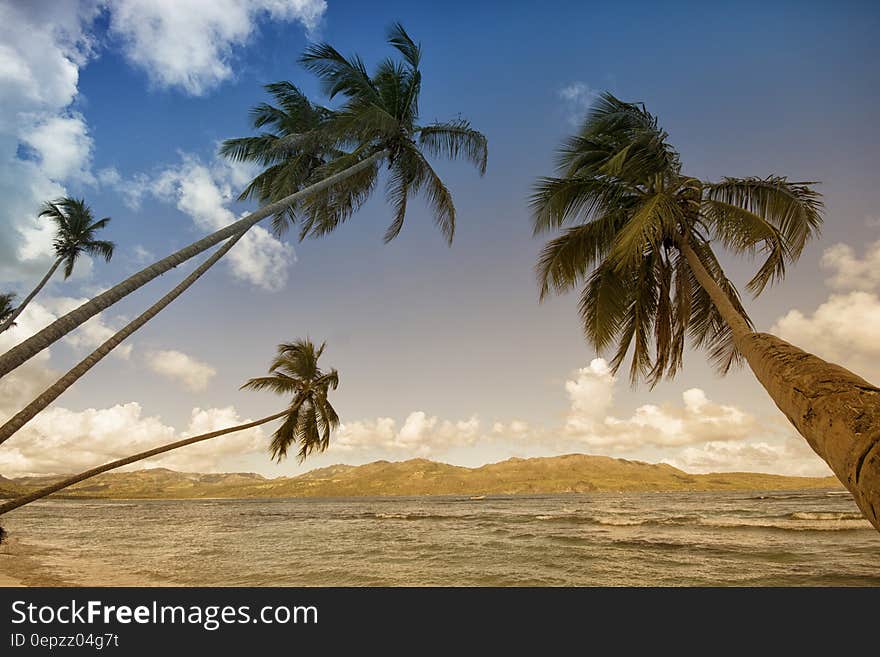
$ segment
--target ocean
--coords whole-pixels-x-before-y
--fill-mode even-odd
[[[22,508],[2,518],[12,540],[0,549],[0,570],[29,584],[240,586],[720,586],[880,585],[880,536],[861,515],[846,491],[795,491],[791,492],[607,493],[520,496],[297,499],[100,501],[50,500]]]

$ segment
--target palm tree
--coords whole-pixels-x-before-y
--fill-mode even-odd
[[[631,352],[630,381],[646,378],[653,387],[663,376],[673,377],[681,366],[686,341],[706,350],[722,374],[744,359],[778,407],[851,492],[868,519],[880,530],[880,390],[844,368],[827,362],[770,334],[755,332],[733,284],[726,277],[712,249],[713,241],[739,254],[761,255],[763,261],[747,287],[756,295],[783,276],[821,226],[822,202],[812,183],[794,182],[779,176],[764,178],[725,178],[718,182],[703,181],[683,174],[680,159],[655,118],[641,105],[626,103],[605,93],[590,110],[580,131],[560,148],[558,176],[539,179],[532,200],[535,234],[562,229],[562,233],[546,244],[537,264],[542,296],[582,286],[579,308],[586,338],[598,351],[616,345],[611,364],[615,372]]]
[[[270,447],[271,457],[279,462],[286,457],[289,449],[298,442],[298,459],[301,463],[309,454],[326,450],[329,445],[331,433],[339,425],[339,418],[328,399],[329,391],[338,388],[338,372],[334,369],[324,372],[317,363],[325,348],[323,343],[317,348],[309,339],[299,339],[294,342],[278,345],[278,352],[269,369],[269,375],[251,379],[241,387],[256,390],[270,390],[280,395],[288,396],[292,399],[286,409],[258,420],[180,440],[90,469],[30,493],[20,496],[0,505],[0,515],[102,473],[183,447],[232,433],[256,427],[280,419],[284,420],[273,435]]]
[[[108,241],[95,239],[96,233],[107,226],[110,221],[108,217],[95,221],[90,207],[81,199],[64,197],[46,203],[42,206],[39,216],[49,218],[56,226],[53,244],[56,258],[47,273],[16,309],[0,326],[0,333],[13,326],[15,320],[51,278],[59,266],[63,263],[65,280],[72,275],[76,261],[84,253],[96,257],[101,256],[108,262],[113,254],[114,244]]]
[[[4,293],[0,295],[0,324],[5,324],[6,320],[10,318],[15,310],[14,301],[16,295],[13,293]]]
[[[488,149],[485,137],[462,120],[424,125],[417,125],[421,50],[398,23],[390,29],[388,41],[404,59],[399,62],[386,58],[371,77],[359,56],[347,60],[328,44],[312,45],[300,61],[319,77],[331,99],[341,95],[345,102],[329,116],[320,116],[315,128],[302,133],[287,131],[281,122],[265,121],[276,130],[263,142],[249,142],[256,150],[230,145],[223,151],[236,160],[266,163],[271,167],[249,186],[249,194],[267,203],[253,213],[151,265],[64,316],[0,356],[0,376],[5,375],[91,317],[182,262],[239,233],[244,232],[267,216],[274,216],[276,229],[284,223],[283,216],[302,215],[301,234],[320,235],[330,231],[352,214],[373,190],[382,161],[389,165],[388,193],[395,213],[385,237],[386,241],[400,233],[409,196],[422,191],[432,206],[436,223],[450,242],[456,221],[451,195],[422,153],[470,159],[484,173]],[[289,188],[289,175],[296,167],[271,168],[283,161],[304,155],[320,157],[322,163],[306,181],[293,180],[300,188]]]

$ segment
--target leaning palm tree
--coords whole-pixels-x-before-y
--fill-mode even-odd
[[[114,244],[108,241],[96,239],[96,233],[107,226],[110,221],[109,216],[95,221],[91,209],[82,199],[64,197],[46,203],[42,206],[39,216],[49,218],[55,225],[55,234],[53,245],[56,258],[48,271],[37,285],[7,319],[0,326],[0,332],[7,330],[52,277],[60,265],[64,264],[64,279],[68,278],[72,275],[76,261],[83,253],[96,257],[101,256],[108,262],[113,254]]]
[[[342,97],[342,106],[327,117],[321,117],[314,129],[301,133],[281,130],[278,123],[265,122],[276,129],[275,137],[252,149],[230,145],[223,150],[233,159],[268,164],[267,175],[248,186],[253,196],[266,203],[258,210],[142,270],[65,315],[0,357],[0,376],[7,374],[102,310],[186,260],[248,229],[266,217],[275,217],[276,229],[282,225],[284,216],[299,215],[304,222],[300,233],[317,236],[328,232],[351,215],[372,192],[382,163],[389,165],[388,192],[393,208],[393,219],[384,239],[391,240],[401,229],[410,196],[423,192],[432,206],[434,218],[446,238],[451,242],[455,225],[455,209],[449,192],[422,152],[456,158],[462,156],[474,162],[483,174],[487,162],[486,138],[462,120],[424,125],[418,124],[419,108],[421,47],[412,40],[400,24],[394,24],[389,33],[389,43],[399,52],[403,61],[385,60],[371,76],[359,57],[346,58],[328,44],[312,45],[300,61],[318,76],[331,98]],[[284,183],[290,168],[270,169],[280,162],[304,153],[331,158],[295,189]]]
[[[291,398],[289,405],[282,411],[254,421],[184,439],[105,464],[70,477],[30,493],[20,496],[0,505],[0,515],[102,473],[183,447],[225,435],[256,427],[280,419],[284,420],[274,433],[269,448],[272,458],[279,462],[284,459],[292,446],[298,444],[298,459],[301,463],[311,453],[325,451],[328,447],[332,431],[339,425],[339,418],[328,399],[329,391],[338,387],[338,373],[334,368],[326,372],[319,367],[318,361],[324,350],[325,344],[316,347],[309,339],[301,339],[294,342],[279,345],[277,355],[270,366],[269,375],[251,379],[241,387],[256,390],[268,390]]]
[[[615,372],[631,353],[630,378],[633,383],[642,378],[655,385],[663,376],[672,377],[681,368],[686,340],[706,350],[722,374],[744,359],[779,408],[846,486],[867,518],[880,530],[880,389],[845,369],[825,361],[767,333],[755,332],[733,284],[727,279],[712,249],[714,243],[740,254],[761,255],[763,261],[747,287],[756,295],[784,276],[787,265],[796,261],[821,224],[821,199],[810,183],[794,182],[779,176],[764,178],[725,178],[718,182],[703,181],[683,173],[680,159],[656,120],[643,106],[624,102],[607,93],[597,101],[578,132],[560,150],[558,176],[539,180],[532,201],[535,234],[561,229],[562,233],[546,244],[537,264],[542,296],[582,286],[579,308],[586,338],[599,351],[616,345],[611,365]]]

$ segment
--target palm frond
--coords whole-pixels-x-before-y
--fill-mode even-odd
[[[361,58],[356,55],[347,59],[328,43],[311,44],[300,58],[300,63],[308,70],[315,74],[323,83],[326,95],[331,99],[340,93],[351,96],[377,101],[379,96]]]
[[[766,178],[724,178],[720,183],[709,183],[705,187],[708,198],[745,209],[761,217],[777,228],[784,239],[791,258],[797,259],[810,239],[818,235],[821,229],[823,204],[819,193],[812,189],[813,182],[794,182],[780,176],[771,176]]]
[[[539,179],[530,200],[533,219],[533,235],[559,228],[578,217],[588,219],[592,216],[615,212],[622,208],[635,206],[640,200],[628,187],[608,178],[584,177],[557,178],[545,177]]]
[[[536,269],[540,285],[540,297],[542,301],[550,291],[559,293],[567,291],[580,282],[599,261],[606,255],[612,244],[616,233],[626,218],[626,212],[619,211],[606,214],[584,224],[567,229],[559,236],[549,241],[540,253]]]
[[[436,156],[443,156],[453,159],[463,156],[477,167],[481,175],[485,174],[487,166],[488,152],[487,138],[480,132],[471,128],[469,122],[464,120],[458,120],[444,123],[436,123],[418,128],[419,144],[429,153]]]
[[[664,239],[676,234],[680,215],[678,207],[666,192],[657,192],[644,200],[621,226],[614,237],[608,256],[610,261],[616,266],[624,270],[632,268],[644,258],[649,251],[656,251]]]
[[[594,269],[582,291],[579,303],[579,311],[585,336],[598,352],[605,350],[618,336],[624,325],[632,291],[628,280],[608,264],[604,263]]]
[[[421,48],[420,44],[416,44],[407,33],[400,22],[396,22],[389,28],[388,35],[388,42],[399,51],[410,66],[414,69],[418,69],[421,57]]]
[[[110,241],[97,240],[93,240],[83,244],[82,247],[84,251],[93,256],[98,257],[103,257],[105,261],[110,261],[114,252],[114,243]]]

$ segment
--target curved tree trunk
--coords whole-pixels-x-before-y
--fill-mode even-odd
[[[0,326],[0,333],[4,332],[12,326],[17,318],[31,301],[35,297],[51,278],[63,260],[59,257],[55,261],[46,274],[38,284],[4,322]]]
[[[129,323],[66,373],[23,409],[3,424],[0,428],[0,445],[7,440],[36,415],[45,408],[124,340],[145,324],[193,284],[232,248],[246,232],[241,232],[231,238],[188,276],[146,311]]]
[[[283,210],[300,199],[323,190],[373,165],[387,155],[388,151],[383,149],[352,166],[271,204],[267,205],[235,222],[149,266],[56,320],[45,328],[0,356],[0,377],[5,375],[95,315],[162,274],[204,251],[236,234],[247,230],[264,218]]]
[[[282,417],[288,412],[283,411],[273,415],[251,422],[185,439],[114,461],[67,478],[61,481],[33,492],[20,496],[0,505],[0,515],[87,479],[114,469],[182,447],[224,435],[255,427]]]
[[[857,504],[869,521],[880,531],[880,389],[842,367],[825,361],[770,334],[751,331],[728,297],[709,274],[692,248],[685,241],[680,247],[695,275],[733,331],[735,343],[755,375],[777,406],[852,494]]]

